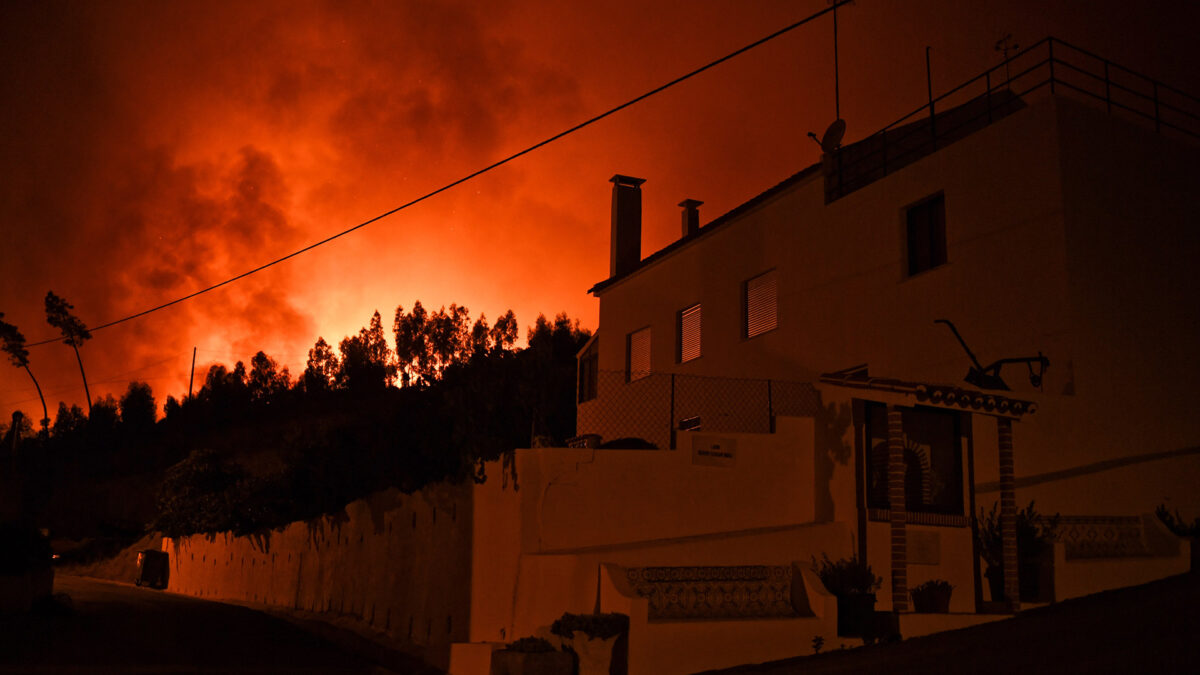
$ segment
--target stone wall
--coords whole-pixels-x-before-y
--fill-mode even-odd
[[[444,669],[448,663],[449,644],[468,639],[470,600],[472,517],[471,486],[435,485],[408,496],[392,489],[349,504],[342,514],[294,523],[279,531],[239,537],[226,533],[164,540],[163,547],[171,556],[169,591],[206,598],[242,601],[352,617],[390,636],[401,648]]]

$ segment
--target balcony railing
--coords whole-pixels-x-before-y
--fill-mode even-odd
[[[601,371],[597,377],[594,398],[579,403],[577,410],[577,429],[580,436],[595,434],[605,441],[621,438],[639,438],[661,449],[674,448],[679,430],[722,432],[768,433],[773,431],[775,416],[814,416],[820,408],[819,396],[812,383],[769,379],[722,378],[662,373],[653,373],[628,382],[625,372]]]
[[[930,101],[864,139],[825,156],[826,202],[833,201],[920,159],[1024,107],[1031,94],[1045,90],[1051,94],[1070,95],[1102,105],[1106,111],[1153,127],[1156,132],[1200,140],[1200,98],[1055,38],[1046,38]]]

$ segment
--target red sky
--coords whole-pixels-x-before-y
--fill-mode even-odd
[[[33,342],[54,336],[41,308],[47,289],[66,297],[88,325],[102,324],[215,283],[396,207],[827,6],[826,0],[625,2],[206,2],[2,3],[0,18],[0,311]],[[150,382],[158,398],[185,393],[192,346],[198,347],[198,377],[214,360],[231,364],[262,349],[298,374],[318,334],[334,344],[380,310],[388,327],[396,306],[463,304],[492,318],[511,307],[526,327],[541,313],[567,312],[594,329],[598,304],[585,290],[608,275],[609,178],[617,172],[644,178],[644,256],[678,237],[678,201],[700,198],[703,224],[819,158],[806,132],[821,132],[834,118],[831,20],[824,18],[518,161],[266,272],[173,308],[96,333],[81,350],[94,396],[121,392],[132,378]],[[935,94],[1000,61],[992,45],[1007,32],[1024,46],[1051,34],[1195,93],[1200,89],[1193,51],[1200,15],[1195,2],[860,0],[839,12],[842,109],[853,142],[924,103],[924,46],[930,45]],[[54,344],[31,349],[31,362],[53,413],[58,401],[84,403],[71,349]],[[18,407],[37,418],[37,395],[23,371],[0,366],[0,416]]]

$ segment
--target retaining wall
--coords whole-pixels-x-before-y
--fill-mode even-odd
[[[450,643],[468,640],[470,600],[472,517],[471,486],[436,485],[408,496],[391,489],[349,504],[341,514],[291,524],[279,531],[240,537],[227,533],[164,539],[163,549],[171,555],[169,591],[206,598],[243,601],[354,617],[388,635],[402,648],[436,666],[447,668]]]

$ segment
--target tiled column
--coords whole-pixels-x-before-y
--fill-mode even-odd
[[[1004,578],[1004,590],[1010,609],[1015,612],[1020,609],[1016,522],[1015,479],[1012,434],[1012,420],[1005,418],[998,418],[999,472],[1000,494],[1000,519],[1002,543],[1002,559]]]
[[[891,578],[893,610],[897,612],[908,612],[909,602],[907,584],[907,551],[906,528],[904,444],[901,411],[889,405],[887,412],[888,436],[888,487],[891,541]]]

